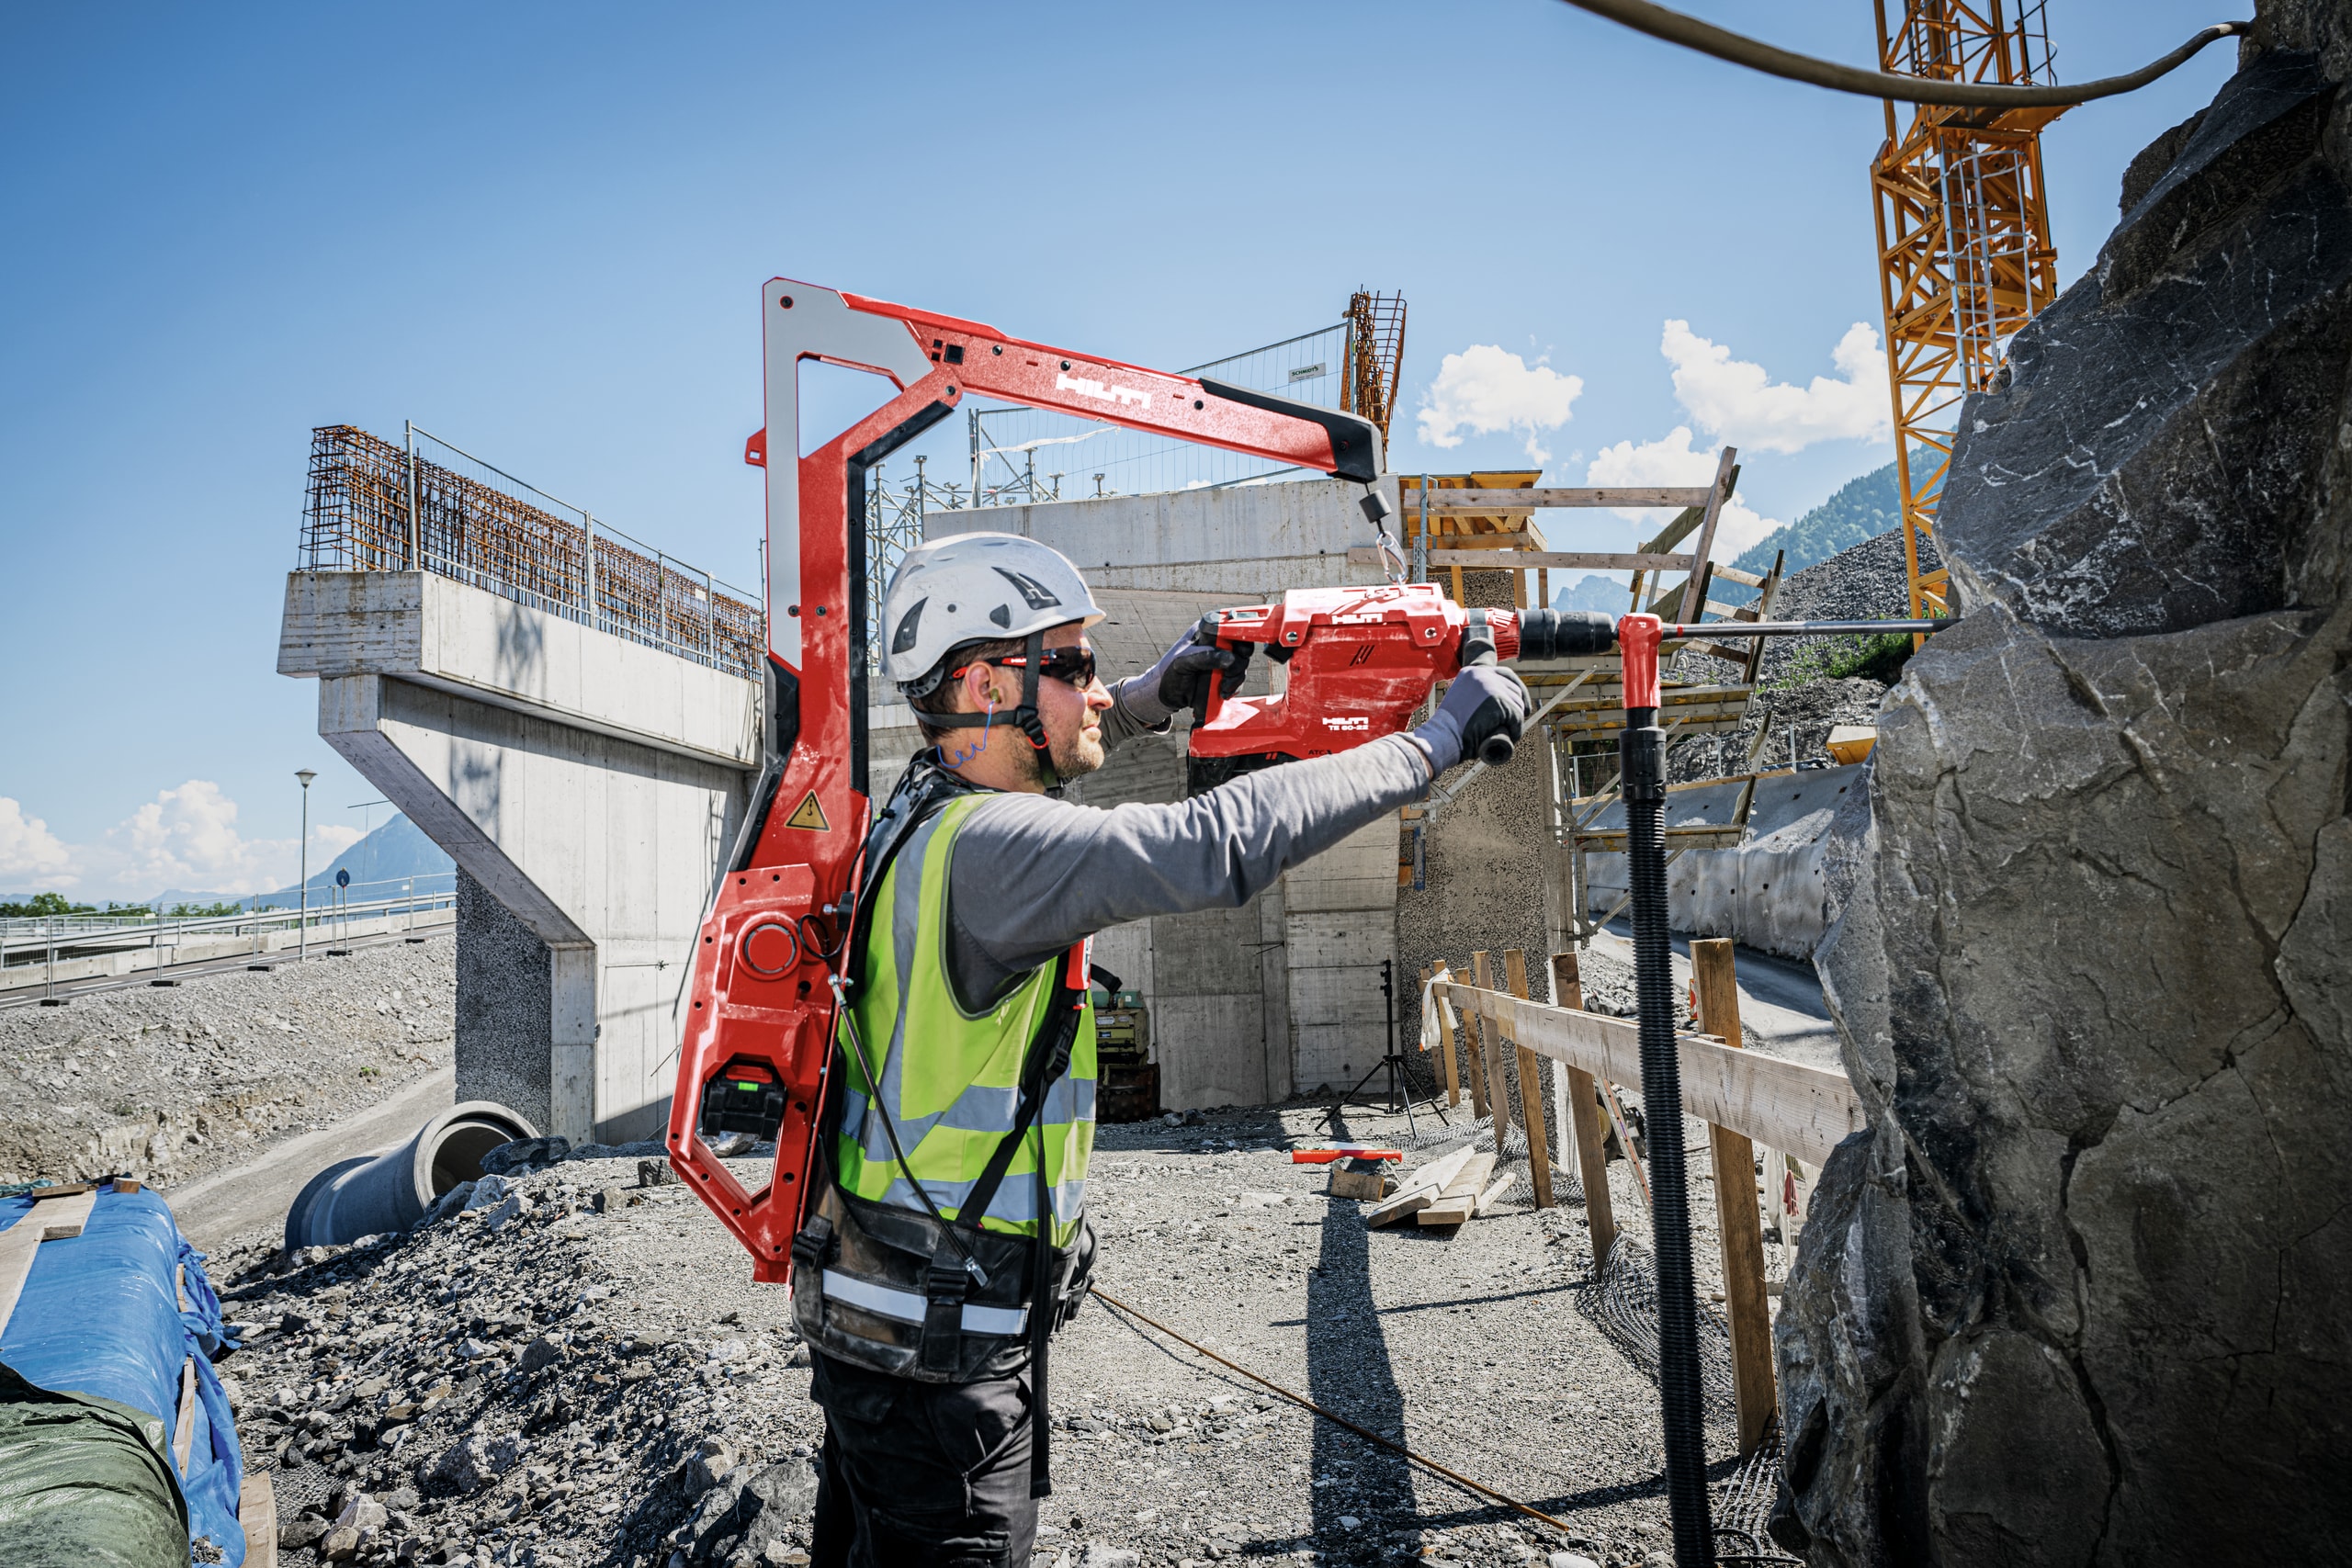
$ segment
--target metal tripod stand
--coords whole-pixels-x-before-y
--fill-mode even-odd
[[[1406,1064],[1397,1048],[1393,960],[1383,960],[1381,983],[1386,1028],[1386,1047],[1384,1055],[1349,1089],[1340,1096],[1326,1118],[1338,1134],[1339,1119],[1345,1105],[1356,1097],[1375,1076],[1386,1073],[1385,1108],[1391,1115],[1401,1111],[1408,1118],[1408,1131],[1418,1141],[1418,1128],[1413,1112],[1413,1100],[1405,1069]],[[1429,1099],[1441,1122],[1450,1122],[1433,1090]]]

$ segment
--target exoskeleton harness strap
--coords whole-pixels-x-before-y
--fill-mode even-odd
[[[1049,784],[1055,777],[1051,765],[1048,739],[1037,706],[1040,673],[1044,651],[1044,633],[1033,633],[1025,639],[1021,703],[1009,713],[924,713],[922,721],[933,728],[986,728],[1009,725],[1019,728],[1040,756]],[[878,874],[871,880],[878,883]]]

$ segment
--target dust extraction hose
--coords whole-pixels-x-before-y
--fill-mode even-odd
[[[2079,84],[2040,85],[1974,83],[1864,70],[1811,57],[1770,45],[1644,0],[1566,0],[1571,5],[1646,34],[1749,69],[1828,89],[1880,98],[1942,106],[1999,108],[2067,107],[2134,90],[2166,74],[2214,41],[2251,31],[2252,22],[2227,22],[2202,28],[2178,48],[2133,73]]]
[[[1668,1489],[1677,1568],[1709,1568],[1714,1561],[1705,1474],[1703,1416],[1670,948],[1664,844],[1665,739],[1654,708],[1627,708],[1621,743],[1621,773],[1628,830],[1627,857],[1637,985],[1637,1016],[1645,1113],[1647,1118],[1658,1307],[1660,1396]]]

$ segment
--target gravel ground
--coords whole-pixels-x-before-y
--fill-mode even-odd
[[[175,1184],[249,1159],[272,1142],[326,1123],[451,1062],[454,1038],[454,939],[445,935],[356,950],[352,956],[283,963],[268,973],[238,971],[193,978],[175,987],[136,987],[76,998],[67,1008],[23,1008],[0,1014],[0,1182],[127,1173],[157,1185]]]
[[[1090,1198],[1102,1242],[1099,1288],[1273,1381],[1564,1520],[1559,1533],[1417,1469],[1092,1301],[1057,1342],[1052,1375],[1056,1479],[1035,1567],[1202,1562],[1234,1555],[1367,1565],[1421,1559],[1486,1564],[1665,1562],[1668,1555],[1655,1387],[1596,1311],[1580,1196],[1562,1175],[1563,1206],[1539,1213],[1515,1201],[1458,1231],[1364,1228],[1357,1202],[1326,1198],[1321,1168],[1290,1165],[1285,1148],[1326,1137],[1321,1108],[1297,1105],[1101,1130]],[[783,1290],[752,1285],[743,1254],[682,1186],[638,1187],[634,1154],[568,1160],[407,1236],[301,1258],[289,1274],[259,1234],[215,1265],[237,1320],[268,1326],[232,1359],[248,1462],[276,1469],[288,1568],[334,1560],[610,1565],[802,1562],[820,1422]],[[1638,1245],[1647,1241],[1628,1167],[1611,1165],[1617,1215]],[[1701,1290],[1715,1289],[1711,1207],[1695,1188]],[[1350,1112],[1350,1138],[1402,1137],[1404,1119]],[[330,1511],[368,1529],[366,1538],[325,1536]],[[1728,1433],[1714,1426],[1709,1452],[1728,1459]]]

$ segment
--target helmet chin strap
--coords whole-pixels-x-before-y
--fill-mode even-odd
[[[1035,750],[1043,786],[1051,790],[1061,781],[1051,759],[1050,743],[1037,705],[1044,632],[1032,633],[1025,640],[1020,705],[1009,710],[994,710],[980,714],[962,713],[922,716],[924,722],[937,728],[986,728],[1003,725],[1018,726]]]

